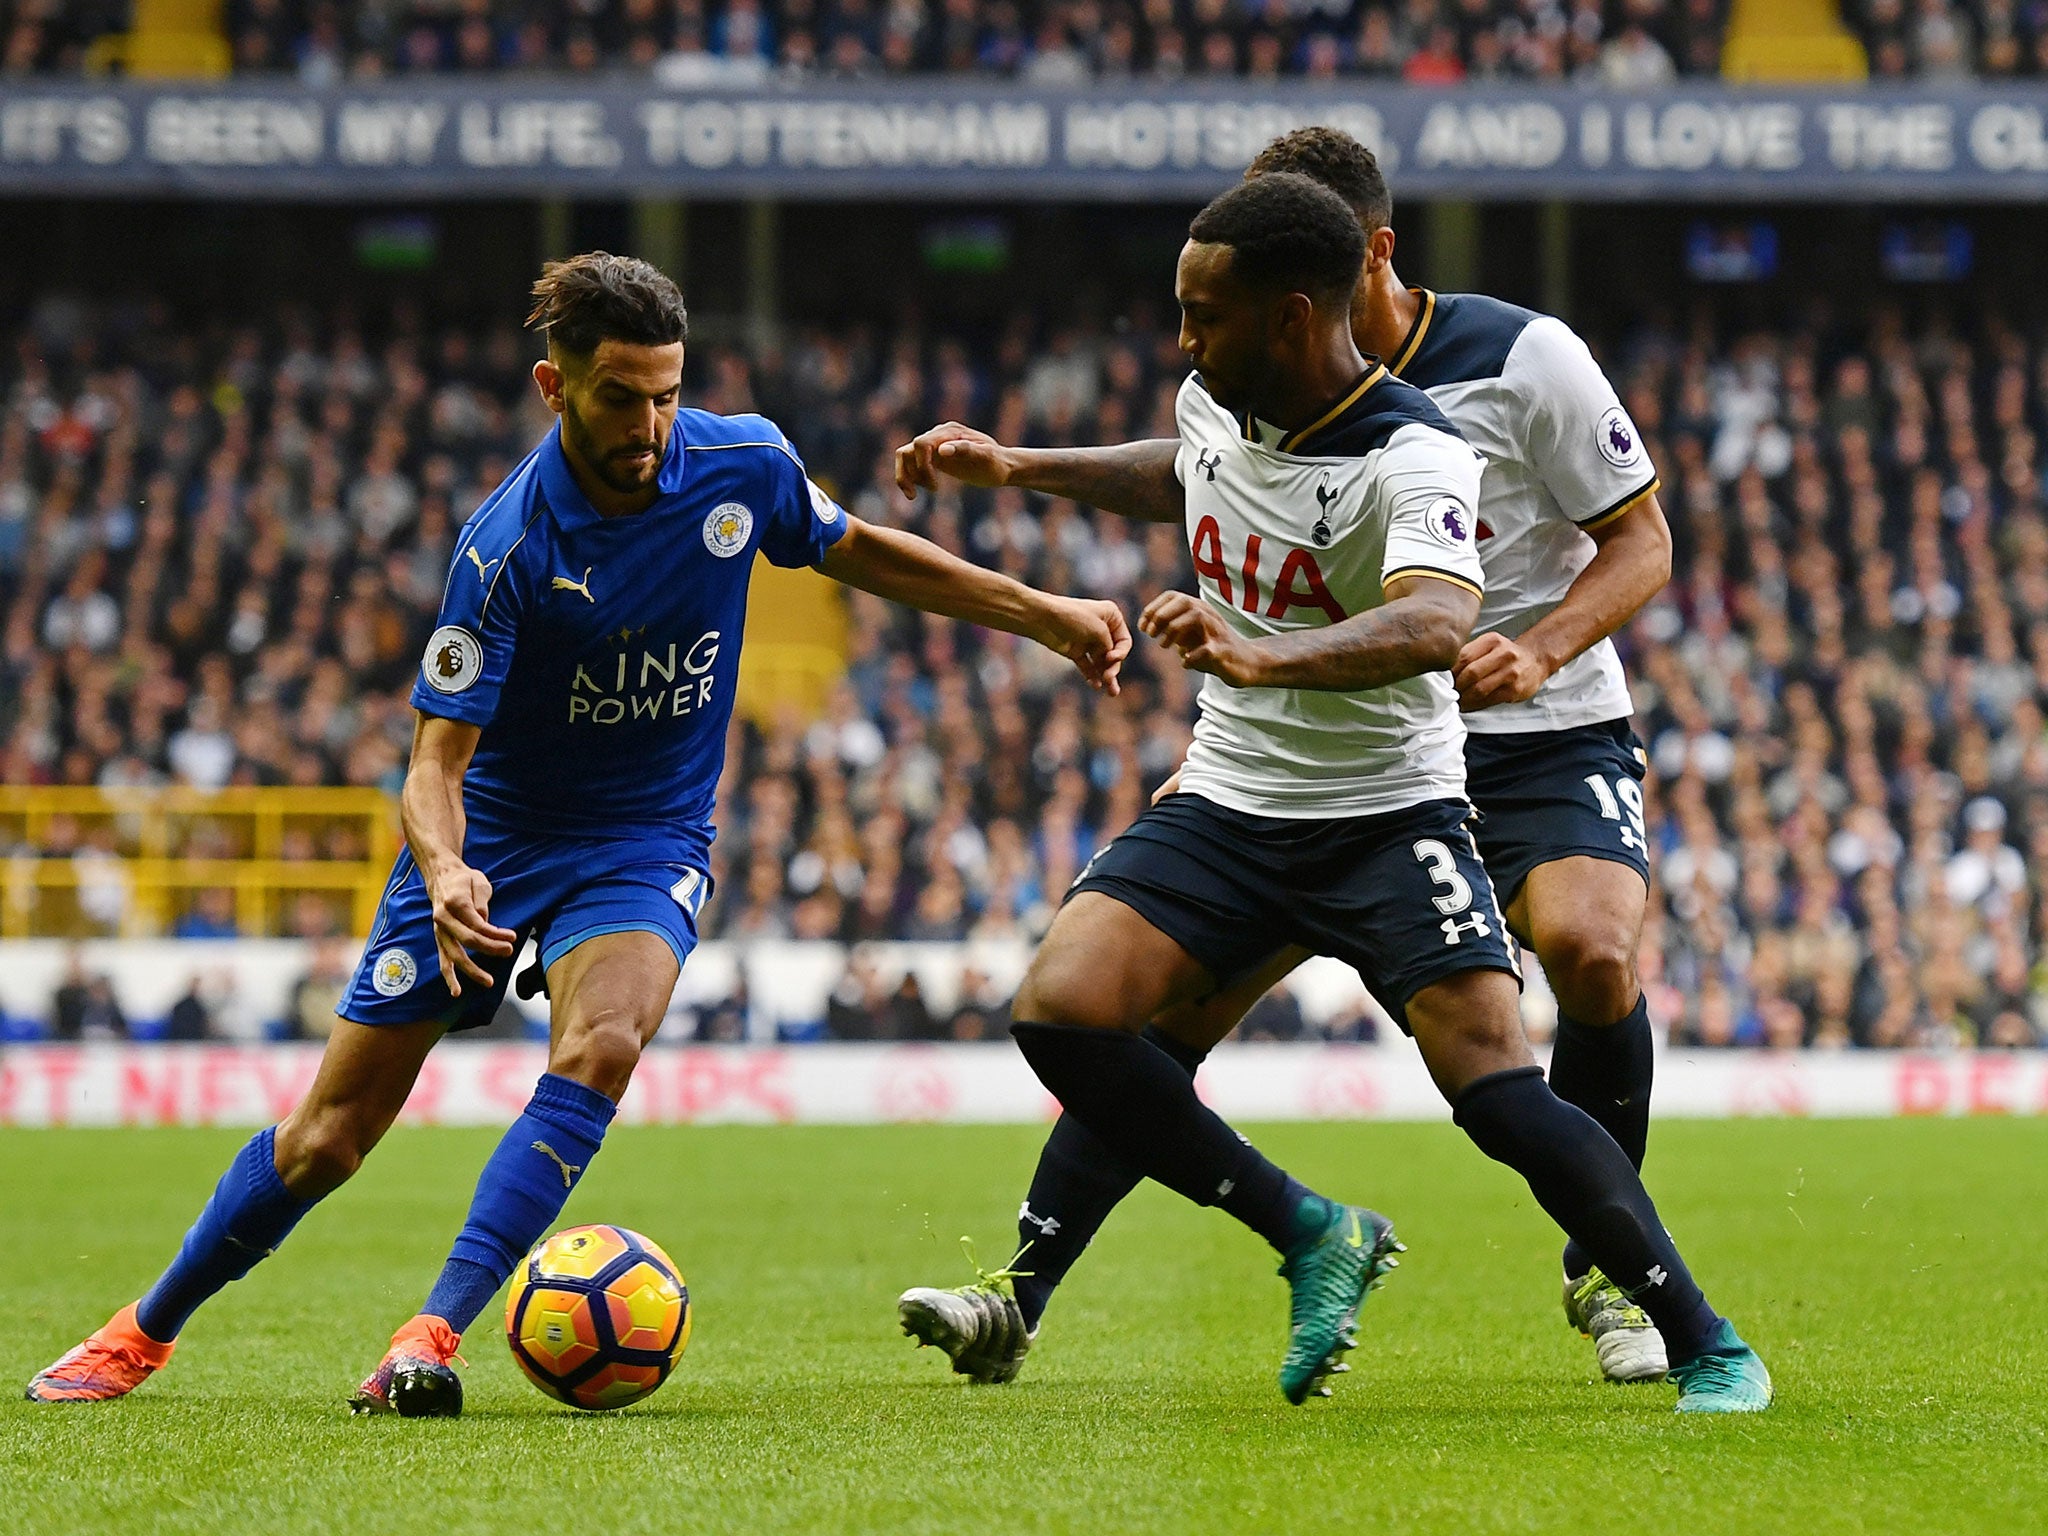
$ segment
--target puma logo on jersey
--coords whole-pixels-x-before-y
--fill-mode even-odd
[[[1213,483],[1216,477],[1216,472],[1222,461],[1221,451],[1201,450],[1197,456],[1197,469],[1204,474],[1207,481]]]
[[[539,1151],[555,1163],[560,1171],[564,1180],[565,1188],[573,1188],[575,1176],[583,1170],[582,1165],[571,1165],[544,1141],[536,1140],[531,1143],[532,1149]]]
[[[476,566],[480,581],[488,583],[489,571],[498,564],[502,562],[502,557],[485,563],[473,545],[465,551],[467,556]]]
[[[552,578],[552,590],[578,592],[594,605],[594,598],[589,587],[589,581],[594,567],[587,567],[583,577],[579,582],[558,574]]]
[[[1330,508],[1339,499],[1341,492],[1326,480],[1317,486],[1315,493],[1319,506],[1319,516],[1311,531],[1311,540],[1318,548],[1327,547],[1330,543],[1333,535],[1329,519]]]

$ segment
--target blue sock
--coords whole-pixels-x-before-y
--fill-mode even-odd
[[[314,1203],[293,1197],[275,1169],[275,1126],[264,1129],[243,1146],[220,1180],[213,1195],[185,1237],[178,1255],[137,1305],[137,1321],[143,1332],[159,1342],[170,1343],[199,1306],[231,1281],[241,1278],[278,1246]]]
[[[442,1318],[457,1335],[465,1332],[523,1256],[547,1233],[580,1177],[598,1151],[617,1106],[602,1094],[563,1076],[543,1074],[524,1113],[514,1121],[482,1172],[464,1227],[441,1274],[421,1310],[423,1314]]]

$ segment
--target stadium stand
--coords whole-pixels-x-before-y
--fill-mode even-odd
[[[571,0],[546,4],[519,0],[228,0],[215,25],[237,73],[295,74],[310,85],[396,74],[520,71],[651,71],[675,83],[758,81],[769,76],[959,73],[1010,76],[1043,86],[1131,76],[1360,77],[1445,85],[1468,79],[1563,80],[1580,76],[1627,88],[1720,71],[1726,0],[1147,0],[1028,3],[1003,0]],[[131,25],[125,4],[16,0],[4,7],[7,71],[61,72],[119,63],[121,53],[101,42]],[[1933,24],[1896,19],[1908,67],[1936,68],[1944,55]],[[1964,13],[1953,26],[1966,61],[1976,36],[1993,37],[1991,23]],[[2031,36],[2006,6],[2007,28],[2027,56]]]
[[[1041,3],[988,0],[501,0],[228,0],[209,25],[223,64],[242,74],[295,75],[307,84],[428,73],[651,71],[675,83],[752,82],[775,76],[975,73],[1059,86],[1098,78],[1213,76],[1403,79],[1416,84],[1587,79],[1626,89],[1721,73],[1730,24],[1728,0],[1142,0]],[[1875,78],[2008,78],[2048,74],[2048,23],[2037,6],[2014,0],[1846,0],[1839,10]],[[0,75],[119,68],[131,58],[113,43],[138,23],[129,0],[8,0],[0,6]]]
[[[1987,316],[1974,332],[1882,308],[1861,328],[1643,328],[1610,340],[1605,358],[1663,470],[1678,556],[1672,586],[1622,637],[1654,770],[1647,805],[1660,885],[1643,963],[1675,1041],[1705,1045],[2030,1045],[2040,1040],[2048,898],[2029,872],[2048,865],[2048,526],[2039,479],[2048,414],[2048,348]],[[547,423],[526,380],[529,341],[510,329],[439,328],[418,315],[287,310],[261,326],[186,325],[164,304],[92,308],[51,297],[10,338],[0,422],[0,781],[18,787],[0,813],[16,931],[341,934],[388,849],[389,825],[342,804],[264,818],[262,793],[396,788],[410,736],[404,694],[439,595],[454,530]],[[1192,711],[1188,678],[1138,651],[1120,701],[1099,701],[1033,648],[853,596],[842,673],[816,721],[759,702],[734,729],[708,934],[731,941],[1029,939],[1094,848],[1128,821],[1181,757]],[[1141,312],[1127,331],[1090,331],[1019,314],[994,341],[901,328],[813,330],[755,354],[713,344],[692,353],[693,403],[775,416],[848,506],[1057,589],[1111,595],[1130,607],[1189,576],[1179,534],[1016,493],[948,493],[907,506],[888,484],[888,448],[930,420],[973,419],[1011,440],[1096,441],[1167,432],[1181,363],[1172,338]],[[251,799],[246,826],[223,814],[88,817],[50,797],[168,786],[233,787]],[[840,1034],[952,1033],[923,1003],[848,975],[832,1015]],[[141,911],[134,882],[89,877],[137,854],[218,861]],[[36,909],[20,873],[62,865],[77,899]]]

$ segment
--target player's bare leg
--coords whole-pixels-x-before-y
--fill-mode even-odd
[[[1650,1025],[1637,973],[1637,960],[1648,892],[1636,869],[1609,859],[1575,856],[1539,865],[1529,873],[1506,912],[1509,922],[1534,947],[1559,1004],[1559,1020],[1548,1077],[1554,1092],[1598,1120],[1641,1171],[1646,1143],[1654,1056]],[[1647,1314],[1606,1277],[1576,1243],[1567,1243],[1564,1255],[1564,1309],[1571,1324],[1593,1340],[1604,1377],[1619,1382],[1654,1381],[1667,1373],[1666,1347]]]
[[[200,1303],[266,1258],[312,1205],[348,1180],[393,1123],[442,1027],[437,1022],[374,1028],[337,1018],[313,1085],[285,1120],[253,1137],[229,1168],[174,1261],[147,1295],[121,1309],[107,1324],[30,1381],[25,1395],[36,1401],[102,1401],[123,1396],[169,1361],[179,1330]]]
[[[1397,1245],[1391,1224],[1373,1212],[1332,1202],[1290,1178],[1202,1104],[1185,1069],[1140,1034],[1147,1022],[1163,1010],[1214,990],[1205,967],[1133,908],[1102,892],[1083,889],[1062,907],[1019,991],[1012,1034],[1040,1079],[1078,1121],[1146,1175],[1202,1205],[1218,1205],[1266,1238],[1283,1257],[1281,1272],[1290,1284],[1292,1337],[1280,1374],[1283,1393],[1294,1403],[1317,1391],[1352,1343],[1351,1328],[1365,1293],[1392,1264]]]
[[[357,1413],[396,1412],[407,1417],[450,1416],[461,1412],[462,1385],[452,1366],[460,1338],[524,1254],[546,1233],[599,1148],[615,1107],[666,1011],[680,971],[675,952],[659,934],[638,930],[599,935],[559,955],[546,973],[553,1003],[548,1069],[526,1110],[507,1132],[480,1178],[466,1224],[421,1312],[399,1329],[382,1361],[350,1401]]]

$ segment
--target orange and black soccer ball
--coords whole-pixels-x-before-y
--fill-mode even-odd
[[[693,1322],[687,1288],[675,1265],[658,1245],[636,1232],[607,1224],[568,1228],[540,1242],[513,1272],[505,1324],[512,1354],[529,1379],[547,1395],[586,1411],[622,1408],[649,1396],[667,1379],[688,1343]]]

